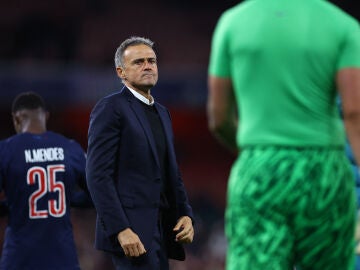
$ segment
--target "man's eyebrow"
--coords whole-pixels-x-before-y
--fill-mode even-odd
[[[147,60],[155,60],[158,58],[154,57],[145,57],[143,58],[137,58],[132,60],[132,62],[142,61]]]

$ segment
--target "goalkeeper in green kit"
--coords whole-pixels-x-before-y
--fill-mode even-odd
[[[229,179],[225,219],[227,236],[229,245],[226,263],[226,270],[287,270],[295,267],[302,270],[354,270],[354,236],[356,203],[355,199],[354,178],[344,150],[346,135],[349,140],[358,166],[360,161],[360,30],[359,23],[352,17],[334,5],[323,0],[247,0],[224,12],[217,23],[213,36],[209,64],[209,92],[207,108],[209,127],[215,136],[225,145],[239,154],[232,167]],[[336,98],[340,94],[344,119],[343,125],[337,110]]]

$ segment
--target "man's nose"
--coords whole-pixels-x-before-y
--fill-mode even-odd
[[[144,68],[147,69],[151,69],[152,67],[152,65],[150,61],[146,60],[144,62]]]

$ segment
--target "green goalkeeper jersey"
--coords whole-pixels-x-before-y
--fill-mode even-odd
[[[360,28],[358,22],[329,2],[321,0],[248,0],[230,9],[222,15],[216,27],[212,43],[209,67],[209,75],[232,79],[238,109],[239,123],[237,142],[240,147],[248,145],[328,146],[343,146],[345,141],[344,129],[336,105],[337,94],[335,82],[337,70],[348,67],[360,67]],[[256,8],[259,3],[264,8]]]

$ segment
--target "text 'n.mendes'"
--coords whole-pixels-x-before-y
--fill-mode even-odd
[[[55,161],[59,161],[64,160],[64,152],[63,148],[59,147],[54,147],[50,148],[46,148],[30,149],[24,150],[25,158],[25,159],[27,163],[41,162]]]

